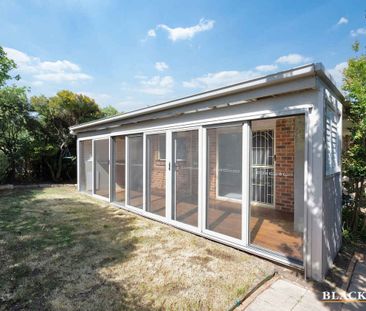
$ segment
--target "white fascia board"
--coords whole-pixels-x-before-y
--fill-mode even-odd
[[[315,75],[316,64],[309,64],[303,66],[265,76],[263,76],[250,80],[236,84],[201,93],[175,100],[149,107],[140,109],[123,114],[94,121],[88,122],[70,127],[70,131],[73,135],[79,130],[94,126],[130,118],[140,115],[146,114],[197,102],[223,96],[269,85],[299,78],[304,76]]]

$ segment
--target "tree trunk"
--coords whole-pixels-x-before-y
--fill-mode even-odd
[[[52,166],[46,158],[45,161],[50,171],[52,180],[55,182],[57,182],[57,181],[54,170],[53,170]]]
[[[363,195],[364,189],[364,180],[357,180],[355,196],[354,211],[353,219],[352,232],[356,233],[358,231],[358,227],[360,215],[360,210],[362,202]]]
[[[363,226],[361,232],[366,232],[366,215],[364,215],[364,219]]]
[[[56,177],[58,181],[61,180],[62,170],[63,159],[64,153],[64,148],[66,145],[66,143],[62,143],[60,147],[60,150],[57,163],[57,168]]]

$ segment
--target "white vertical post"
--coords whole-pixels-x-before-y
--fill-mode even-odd
[[[166,133],[166,218],[169,220],[173,219],[172,218],[172,193],[173,189],[172,184],[173,164],[172,143],[172,131],[168,130]]]
[[[249,244],[249,231],[250,209],[250,168],[251,138],[252,134],[251,133],[251,128],[250,123],[247,121],[243,123],[242,130],[243,135],[242,144],[242,239],[244,244],[247,245]]]
[[[115,173],[114,170],[114,151],[114,141],[113,137],[110,136],[109,139],[109,202],[113,202],[114,200],[114,190],[113,192],[114,186]]]
[[[308,175],[311,173],[309,169],[309,159],[310,161],[309,152],[309,146],[311,146],[311,135],[309,135],[309,124],[310,120],[309,113],[311,112],[306,112],[305,117],[305,128],[304,151],[304,193],[304,217],[303,248],[303,254],[304,270],[304,274],[305,280],[309,276],[311,276],[311,272],[307,268],[311,266],[311,262],[309,261],[310,257],[308,254],[311,249],[310,245],[311,241],[308,238],[308,231],[311,227],[311,223],[308,219],[308,212],[309,208],[308,203],[308,193],[309,189],[308,180]]]
[[[125,138],[125,205],[129,205],[129,200],[128,196],[129,192],[129,159],[128,155],[129,149],[129,145],[128,140],[129,142],[129,138],[127,135]]]
[[[199,140],[198,144],[199,148],[199,187],[198,191],[199,195],[199,204],[198,211],[199,209],[198,227],[202,233],[206,226],[206,218],[207,208],[206,204],[207,194],[207,130],[204,126],[199,129]]]
[[[77,164],[77,190],[80,191],[80,167],[81,163],[80,150],[80,143],[79,139],[77,139],[76,148]]]
[[[146,141],[147,143],[146,137],[146,133],[144,133],[143,136],[143,210],[146,211],[147,207],[147,193],[146,180],[147,180],[146,176],[147,172],[146,167],[146,160],[147,146]]]
[[[92,143],[92,193],[94,196],[95,192],[95,180],[96,182],[95,173],[95,141],[93,138]]]

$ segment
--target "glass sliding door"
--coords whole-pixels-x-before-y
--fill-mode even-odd
[[[128,182],[127,204],[139,208],[143,209],[143,135],[134,135],[127,137],[128,147],[128,175],[127,184]]]
[[[95,194],[102,196],[109,199],[109,139],[102,139],[100,140],[95,140],[94,143],[95,167]]]
[[[92,194],[92,169],[93,163],[92,144],[92,140],[85,140],[79,142],[79,158],[80,156],[79,163],[79,183],[80,191],[86,192],[90,194]]]
[[[304,132],[305,126],[304,115],[283,118],[267,119],[252,122],[251,178],[251,195],[249,229],[251,244],[274,252],[289,258],[302,261],[303,257],[304,183]]]
[[[119,136],[113,138],[114,146],[114,201],[120,203],[125,203],[125,168],[126,170],[125,163],[125,136]]]
[[[166,147],[166,134],[154,134],[146,136],[147,150],[146,158],[147,164],[146,173],[147,171],[147,183],[146,187],[147,191],[146,197],[147,199],[146,204],[147,211],[161,216],[165,216],[165,211],[166,205],[165,201],[166,195],[165,196],[166,182],[166,157],[165,153]]]
[[[241,200],[242,198],[242,126],[234,126],[230,127],[212,128],[207,130],[207,199],[206,228],[212,231],[236,238],[241,240],[242,206]]]
[[[191,131],[174,132],[172,138],[173,142],[172,146],[173,156],[173,218],[174,219],[180,222],[194,226],[198,226],[198,130],[189,130]]]

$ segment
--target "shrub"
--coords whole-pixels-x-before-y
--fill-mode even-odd
[[[8,159],[2,151],[0,151],[0,184],[4,183],[6,179],[7,172],[9,165]]]

